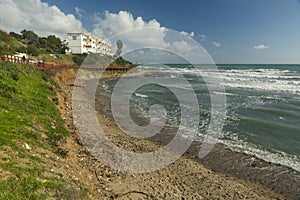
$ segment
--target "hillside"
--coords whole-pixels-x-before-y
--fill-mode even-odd
[[[68,153],[66,149],[62,148],[61,144],[65,142],[69,134],[57,108],[55,105],[59,102],[55,91],[60,90],[58,85],[51,78],[51,74],[35,70],[29,66],[23,65],[18,65],[0,61],[0,132],[0,199],[47,199],[51,198],[60,199],[84,199],[87,195],[87,191],[81,182],[68,176],[63,167],[66,163],[65,159]]]
[[[17,39],[12,36],[1,30],[0,31],[0,54],[13,54],[19,49],[20,49],[27,46],[26,45],[19,41]]]
[[[13,32],[9,33],[9,34],[4,31],[0,30],[0,55],[13,55],[17,53],[26,53],[30,59],[37,60],[42,60],[44,63],[54,65],[75,65],[73,64],[81,65],[85,60],[85,64],[89,64],[105,66],[110,66],[108,65],[117,66],[128,66],[133,64],[126,60],[121,57],[116,57],[108,55],[93,54],[87,55],[89,54],[66,55],[65,52],[66,47],[62,45],[62,41],[54,35],[50,35],[46,37],[41,37],[36,34],[32,31],[23,30],[20,34]]]
[[[0,55],[13,55],[17,53],[27,53],[30,59],[34,59],[43,60],[43,62],[50,64],[58,65],[62,64],[66,64],[71,65],[76,63],[73,61],[76,56],[66,55],[64,53],[64,49],[61,45],[61,40],[55,36],[51,35],[47,37],[40,37],[33,32],[24,30],[20,34],[12,32],[9,34],[4,31],[0,30]]]

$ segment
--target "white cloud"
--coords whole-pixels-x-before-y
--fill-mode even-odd
[[[166,33],[166,28],[161,26],[161,24],[154,19],[148,21],[144,21],[142,17],[134,18],[130,12],[124,11],[120,11],[117,13],[111,13],[106,11],[104,16],[102,17],[98,14],[94,14],[94,25],[92,33],[97,36],[104,37],[109,37],[113,36],[117,34],[123,33],[122,35],[127,42],[132,42],[141,46],[146,46],[146,45],[159,48],[168,47],[169,43],[164,40]],[[133,48],[131,45],[131,49]]]
[[[189,53],[193,52],[194,49],[195,51],[196,47],[197,46],[194,46],[185,41],[174,41],[172,44],[172,46],[176,48],[179,52],[185,53]]]
[[[85,14],[85,11],[84,10],[79,8],[79,7],[76,6],[75,9],[76,14],[79,18],[83,18]]]
[[[106,10],[104,17],[102,17],[97,14],[94,15],[94,28],[93,33],[107,37],[111,36],[115,34],[136,29],[153,27],[151,28],[162,28],[159,22],[158,22],[154,19],[151,20],[147,22],[143,20],[143,18],[139,16],[135,20],[131,13],[126,11],[119,11],[119,13],[111,13],[107,11]]]
[[[182,31],[176,34],[168,32],[166,28],[161,26],[159,22],[154,19],[149,21],[145,21],[142,17],[138,17],[134,18],[130,12],[124,11],[120,11],[117,13],[111,13],[106,11],[103,17],[98,14],[94,15],[94,29],[92,32],[94,35],[102,37],[108,37],[121,33],[123,42],[126,43],[128,48],[123,50],[128,50],[146,46],[148,47],[161,49],[166,48],[170,49],[174,49],[182,53],[191,53],[196,47],[194,46],[196,45],[181,39],[183,38],[177,37],[180,35],[192,38],[196,34],[193,32],[189,33]],[[112,43],[114,44],[113,39],[112,38]],[[116,37],[119,39],[118,35]],[[134,43],[135,45],[131,44]]]
[[[193,37],[194,37],[195,33],[194,35],[194,32],[188,33],[184,31],[181,31],[180,34],[184,36]]]
[[[213,41],[212,42],[212,43],[214,46],[219,48],[220,46],[221,48],[221,44],[219,42]]]
[[[74,15],[70,14],[66,14],[62,12],[59,8],[55,6],[51,6],[38,0],[3,0],[0,4],[0,15],[2,19],[2,23],[0,24],[0,28],[6,31],[12,31],[19,32],[24,29],[28,30],[32,30],[38,34],[42,36],[53,34],[57,35],[63,39],[66,37],[66,33],[70,31],[83,31],[82,23]]]
[[[134,18],[130,12],[125,11],[121,11],[117,13],[111,13],[107,11],[103,15],[97,14],[94,15],[94,29],[92,33],[97,36],[108,38],[112,44],[113,48],[113,52],[115,52],[116,44],[115,46],[117,40],[121,40],[126,45],[123,49],[123,53],[127,53],[141,49],[156,49],[169,51],[179,55],[182,57],[187,58],[192,62],[199,63],[203,62],[208,63],[210,62],[206,55],[206,54],[196,41],[192,40],[195,34],[194,32],[188,33],[183,31],[179,32],[170,30],[162,26],[157,20],[153,19],[149,21],[145,21],[142,17],[138,17]],[[167,59],[166,54],[160,54],[164,51],[158,51],[161,57]],[[150,58],[156,59],[152,51],[146,51],[151,54]],[[144,58],[143,54],[138,54]],[[181,36],[188,36],[186,37],[179,37]]]
[[[258,45],[254,46],[254,48],[259,50],[264,49],[270,48],[270,46],[267,46],[263,44],[262,45]]]

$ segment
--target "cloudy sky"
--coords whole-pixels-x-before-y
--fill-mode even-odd
[[[194,49],[183,41],[175,41],[168,43],[165,37],[165,30],[170,29],[194,40],[203,46],[216,63],[280,63],[284,64],[295,63],[300,63],[300,0],[294,0],[187,0],[166,0],[162,1],[154,0],[82,0],[0,0],[0,28],[8,32],[12,31],[19,32],[24,29],[32,30],[41,35],[55,34],[65,40],[66,32],[75,31],[83,31],[90,32],[98,36],[107,37],[126,31],[143,28],[154,27],[158,30],[154,40],[150,40],[151,35],[145,37],[159,46],[179,48],[183,50]]]

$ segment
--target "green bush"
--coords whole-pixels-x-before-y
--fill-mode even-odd
[[[74,62],[75,63],[79,65],[81,65],[88,55],[89,54],[84,53],[84,54],[73,55],[72,59]]]
[[[27,48],[27,53],[33,56],[38,56],[39,54],[39,49],[36,47],[32,45],[29,45]]]

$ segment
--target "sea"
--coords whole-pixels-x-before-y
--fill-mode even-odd
[[[180,64],[176,65],[142,65],[137,67],[138,70],[143,71],[148,78],[154,77],[169,78],[170,83],[168,87],[154,83],[139,87],[132,94],[130,100],[130,104],[134,112],[138,112],[143,116],[147,117],[151,106],[155,104],[162,105],[167,112],[166,116],[168,123],[175,127],[180,124],[181,116],[181,108],[185,107],[192,111],[196,106],[187,101],[179,101],[171,88],[176,88],[180,90],[188,90],[195,93],[198,99],[199,119],[198,135],[196,139],[200,141],[205,137],[205,133],[210,122],[211,97],[208,88],[210,83],[205,81],[207,77],[215,77],[222,81],[213,84],[218,84],[225,89],[223,94],[226,98],[226,115],[224,120],[223,127],[218,137],[217,142],[222,144],[234,151],[241,152],[251,155],[269,162],[287,166],[299,172],[300,172],[300,65],[242,65],[232,64],[216,65],[216,69],[211,69],[210,67]],[[112,91],[118,80],[107,80],[102,84],[106,89]],[[183,77],[188,81],[178,83],[176,77]],[[190,127],[186,126],[187,133]]]

